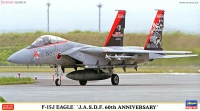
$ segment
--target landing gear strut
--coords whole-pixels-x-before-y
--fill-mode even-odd
[[[62,69],[60,65],[57,65],[55,69],[55,74],[56,78],[55,83],[56,86],[60,86],[61,84],[61,76],[62,76],[64,72],[63,67]]]
[[[80,85],[86,85],[87,84],[87,80],[79,80]]]
[[[112,74],[111,81],[113,86],[114,85],[118,85],[119,83],[119,76],[116,74]]]

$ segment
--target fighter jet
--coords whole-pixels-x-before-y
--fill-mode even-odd
[[[45,35],[41,36],[34,41],[31,45],[15,53],[8,58],[8,61],[13,63],[20,64],[27,64],[25,65],[34,64],[51,64],[55,69],[55,74],[56,78],[55,83],[56,87],[61,85],[61,77],[65,72],[65,68],[73,68],[76,70],[65,74],[68,78],[79,81],[80,85],[86,85],[87,81],[100,80],[111,78],[112,85],[119,85],[119,76],[114,73],[114,68],[119,67],[126,71],[126,68],[133,68],[137,71],[138,64],[150,61],[161,58],[170,58],[189,57],[198,56],[190,51],[164,51],[162,47],[162,33],[164,26],[164,10],[158,10],[149,34],[146,41],[144,47],[132,46],[123,46],[123,41],[125,24],[125,20],[126,10],[118,10],[118,12],[112,27],[104,44],[104,47],[100,47],[74,42],[56,36],[50,35]],[[77,67],[78,68],[82,67],[78,71]]]

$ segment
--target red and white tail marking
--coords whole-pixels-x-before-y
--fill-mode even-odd
[[[157,10],[157,14],[156,15],[151,29],[145,44],[144,49],[147,50],[162,50],[162,31],[164,27],[164,10]]]
[[[125,22],[125,17],[126,11],[124,10],[118,10],[118,12],[114,22],[111,29],[109,34],[104,44],[104,46],[123,46],[123,38],[124,34]]]

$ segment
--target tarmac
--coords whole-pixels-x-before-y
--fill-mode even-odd
[[[194,74],[180,73],[142,73],[122,74],[118,74],[120,78],[120,82],[118,86],[113,86],[110,79],[98,81],[88,81],[87,86],[80,86],[78,81],[71,80],[67,78],[63,74],[62,81],[62,86],[55,86],[54,82],[52,79],[52,74],[46,73],[21,73],[21,77],[28,77],[35,78],[37,75],[37,83],[33,84],[21,85],[0,85],[0,94],[3,98],[9,102],[184,102],[187,100],[196,100],[200,101],[200,74],[198,73]],[[18,76],[18,73],[0,73],[0,76]]]

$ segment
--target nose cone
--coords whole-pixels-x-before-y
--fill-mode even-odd
[[[29,64],[31,61],[31,54],[29,50],[27,49],[23,49],[11,55],[7,60],[8,61],[12,63],[19,64]]]

